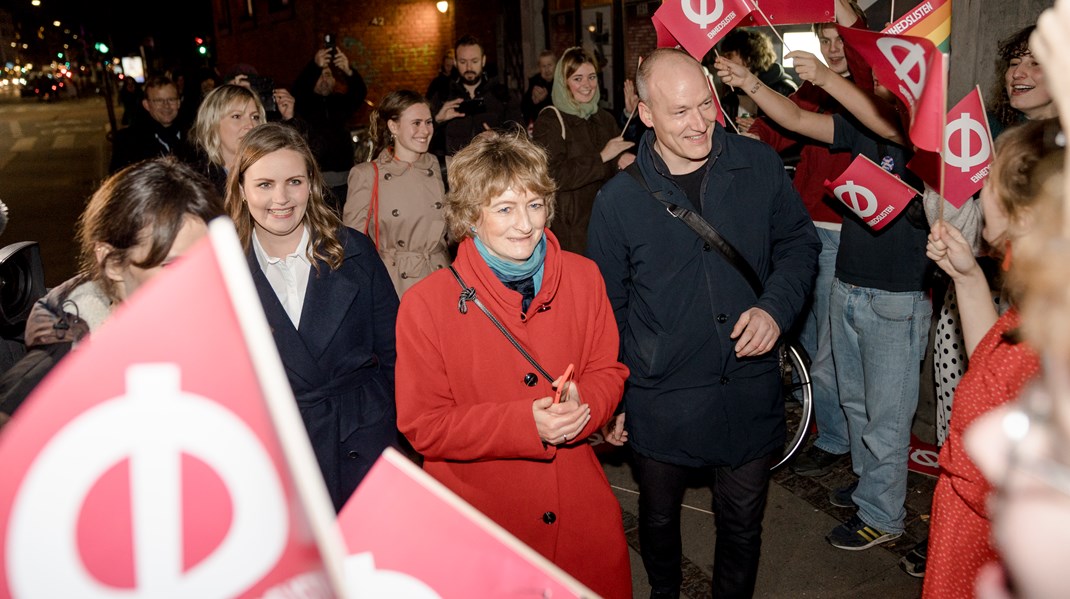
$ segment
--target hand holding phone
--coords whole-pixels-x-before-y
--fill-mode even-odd
[[[466,116],[469,116],[479,114],[486,112],[486,106],[484,98],[480,97],[476,97],[478,98],[466,99],[457,107],[457,111]]]
[[[570,363],[567,368],[558,385],[555,392],[553,403],[556,404],[560,402],[562,394],[568,384],[570,384],[572,380],[574,371],[574,365]]]

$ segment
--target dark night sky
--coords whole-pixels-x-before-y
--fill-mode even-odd
[[[156,53],[171,62],[184,59],[187,54],[192,54],[195,36],[211,37],[212,31],[211,0],[173,0],[169,2],[153,2],[149,0],[41,0],[41,7],[32,7],[29,0],[0,0],[0,6],[11,11],[16,22],[23,22],[23,32],[34,32],[39,24],[50,26],[53,20],[58,20],[73,31],[78,31],[79,25],[84,26],[87,37],[92,41],[105,41],[117,55],[136,54],[140,45],[149,38],[154,42]]]

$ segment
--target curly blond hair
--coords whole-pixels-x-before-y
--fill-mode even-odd
[[[448,167],[449,192],[446,197],[445,214],[450,241],[458,241],[472,234],[471,229],[479,220],[483,209],[493,199],[509,189],[522,189],[544,199],[547,210],[547,227],[552,221],[555,210],[555,184],[549,173],[547,155],[544,149],[532,140],[523,129],[517,127],[512,130],[484,132],[477,136],[464,148],[455,154]]]

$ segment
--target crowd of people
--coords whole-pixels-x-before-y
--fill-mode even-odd
[[[957,209],[906,167],[915,152],[902,117],[908,110],[840,36],[840,27],[868,28],[855,0],[836,0],[836,22],[814,24],[822,56],[792,51],[795,80],[776,63],[768,37],[756,30],[737,29],[702,63],[680,49],[654,49],[624,85],[626,111],[613,113],[600,101],[600,60],[582,46],[541,53],[527,88],[514,95],[487,76],[485,47],[473,36],[460,37],[425,92],[390,89],[370,114],[373,157],[357,165],[346,126],[368,94],[364,80],[338,48],[319,48],[290,91],[267,84],[250,68],[211,85],[190,112],[177,82],[152,76],[128,109],[145,111],[114,135],[110,176],[93,195],[79,223],[81,271],[38,302],[26,328],[27,355],[0,377],[1,425],[43,377],[139,288],[206,234],[210,219],[232,218],[330,497],[339,511],[385,447],[402,447],[422,468],[503,527],[605,598],[633,596],[621,511],[588,439],[597,432],[628,453],[639,489],[639,549],[653,598],[679,598],[682,582],[681,502],[693,473],[711,474],[716,535],[712,584],[714,597],[753,597],[772,465],[779,459],[786,433],[777,347],[797,335],[811,357],[817,435],[790,467],[798,476],[821,477],[849,459],[856,480],[829,496],[829,503],[855,511],[825,536],[835,548],[859,552],[903,535],[910,431],[923,385],[935,389],[941,470],[932,502],[931,534],[901,562],[908,574],[924,576],[923,597],[1058,597],[1070,587],[1056,578],[1068,553],[1060,542],[1040,550],[1036,521],[1060,531],[1070,523],[1070,342],[1070,286],[1063,166],[1070,109],[1070,0],[1063,0],[1000,44],[989,119],[996,146],[985,186]],[[896,219],[876,233],[824,189],[860,155],[921,191]],[[723,82],[729,130],[720,125],[709,71]],[[921,377],[926,353],[933,356],[935,380]],[[640,126],[627,134],[621,125],[634,117]]]

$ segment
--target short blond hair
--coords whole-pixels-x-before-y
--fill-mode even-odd
[[[518,128],[505,131],[489,131],[479,134],[465,147],[454,155],[448,167],[449,192],[446,198],[445,215],[450,241],[457,241],[472,235],[471,228],[479,221],[482,209],[493,199],[511,188],[524,190],[542,198],[547,207],[547,227],[554,217],[556,185],[549,173],[547,154],[544,149],[529,138],[525,130]]]
[[[224,166],[222,143],[219,133],[219,125],[232,106],[251,101],[256,108],[260,123],[266,123],[266,113],[257,93],[241,85],[233,84],[225,84],[211,90],[201,102],[190,135],[191,140],[208,158],[212,163],[220,167]]]

